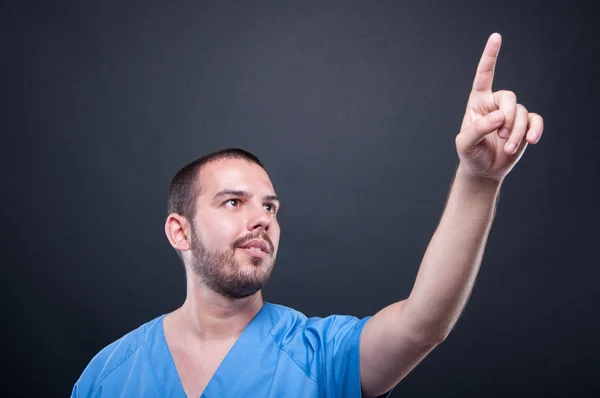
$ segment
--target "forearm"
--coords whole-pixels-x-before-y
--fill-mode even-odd
[[[444,339],[450,331],[460,315],[471,293],[482,259],[485,246],[495,212],[496,203],[501,183],[489,180],[479,180],[465,175],[459,166],[454,179],[441,220],[432,238],[421,263],[413,289],[405,304],[405,310],[409,312],[412,325],[425,339],[438,340]]]

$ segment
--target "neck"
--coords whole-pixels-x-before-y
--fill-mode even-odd
[[[208,288],[194,275],[188,275],[187,282],[187,296],[183,306],[173,313],[179,327],[198,338],[205,341],[214,340],[225,340],[238,337],[263,306],[263,301],[261,291],[242,299],[233,299],[225,297]]]

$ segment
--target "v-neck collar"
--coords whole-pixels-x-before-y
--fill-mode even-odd
[[[259,311],[242,332],[213,375],[200,398],[225,397],[237,381],[240,376],[251,363],[252,359],[257,357],[256,354],[268,340],[267,338],[275,322],[270,315],[270,304],[265,302]],[[166,341],[163,323],[166,314],[159,317],[158,327],[148,347],[151,363],[161,395],[165,397],[186,397],[180,378]]]

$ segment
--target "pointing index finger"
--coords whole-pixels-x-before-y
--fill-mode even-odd
[[[474,80],[472,90],[479,92],[492,90],[492,86],[496,62],[501,45],[502,39],[499,33],[493,33],[489,38],[487,42],[478,66]]]

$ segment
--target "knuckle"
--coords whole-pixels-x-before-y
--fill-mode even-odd
[[[529,118],[534,122],[541,123],[539,124],[543,123],[543,119],[539,114],[535,113],[529,113]]]
[[[517,99],[515,92],[511,91],[505,90],[505,95],[508,101],[508,99],[515,102],[516,102],[516,97]]]
[[[517,104],[517,111],[523,114],[527,114],[528,113],[527,109],[524,105],[520,104]]]
[[[501,90],[496,93],[500,96],[499,97],[508,102],[516,102],[516,96],[515,92],[508,90]]]
[[[461,150],[465,148],[464,134],[462,133],[460,134],[458,134],[455,138],[455,145],[457,149]]]
[[[532,125],[536,125],[539,129],[541,135],[541,131],[543,131],[544,127],[544,123],[543,119],[540,115],[536,114],[530,114],[531,116],[531,120],[530,124]]]

